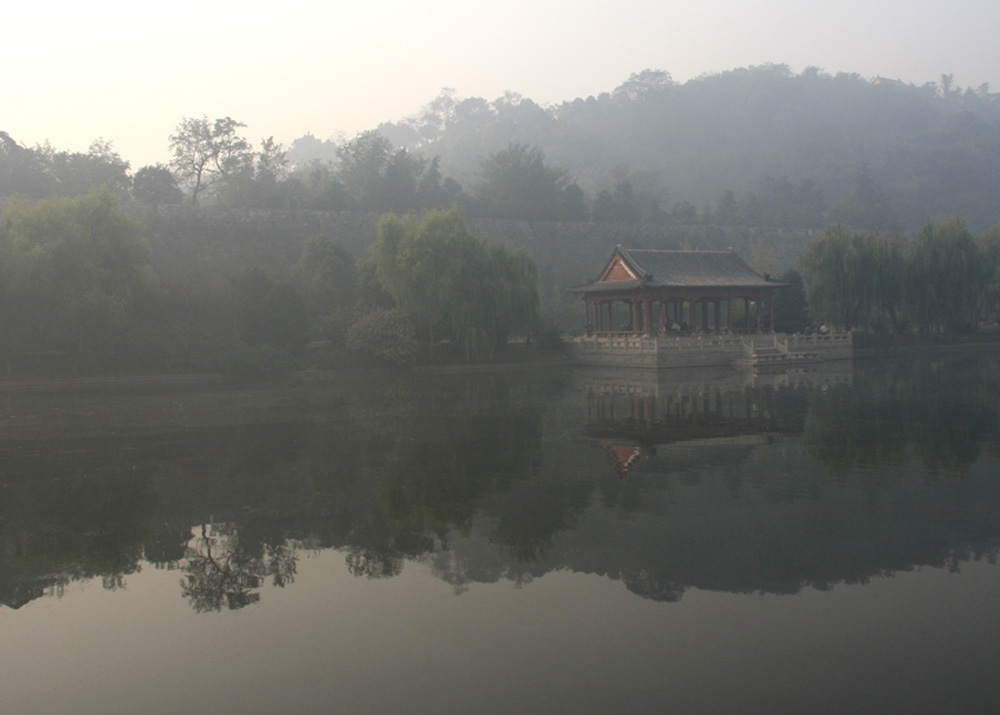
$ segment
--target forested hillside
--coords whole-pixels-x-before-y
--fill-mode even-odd
[[[635,74],[613,91],[544,108],[514,93],[492,100],[459,97],[447,89],[415,116],[378,128],[393,145],[429,159],[441,157],[436,169],[455,180],[473,197],[484,181],[483,162],[514,145],[537,148],[551,167],[562,170],[583,189],[590,210],[600,209],[600,191],[628,203],[628,191],[639,219],[736,224],[821,227],[839,219],[857,228],[916,229],[928,221],[959,214],[975,229],[1000,223],[1000,207],[994,199],[1000,189],[1000,99],[984,85],[974,89],[955,87],[948,75],[920,87],[882,78],[865,79],[855,74],[828,74],[812,67],[796,75],[783,65],[742,68],[677,84],[667,72],[648,70]],[[334,144],[309,136],[294,141],[288,156],[294,162],[337,157]],[[642,215],[641,205],[656,201],[659,210]]]
[[[1000,223],[1000,97],[986,86],[959,89],[947,75],[921,86],[851,74],[830,75],[812,67],[797,75],[781,64],[738,69],[677,84],[663,71],[643,70],[610,92],[546,107],[511,92],[495,100],[463,98],[446,89],[415,115],[338,141],[302,135],[287,147],[268,137],[256,148],[242,135],[243,123],[231,117],[184,117],[165,141],[173,157],[168,165],[133,167],[108,141],[96,140],[87,153],[59,151],[48,145],[27,147],[0,131],[0,198],[16,195],[32,199],[77,195],[102,185],[120,198],[154,206],[175,203],[261,209],[416,213],[461,203],[470,218],[668,225],[703,225],[816,230],[840,222],[856,230],[916,233],[925,223],[960,216],[974,232]]]

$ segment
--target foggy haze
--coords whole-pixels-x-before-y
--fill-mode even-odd
[[[114,0],[96,7],[66,6],[55,15],[45,6],[20,3],[5,9],[7,59],[18,67],[6,75],[3,129],[27,147],[49,140],[58,149],[83,152],[96,137],[109,138],[134,167],[168,160],[166,140],[181,116],[234,116],[245,122],[250,140],[272,135],[284,144],[308,132],[322,138],[353,134],[412,114],[444,87],[454,87],[464,96],[498,97],[509,89],[544,105],[607,92],[644,67],[663,68],[681,82],[703,74],[770,62],[787,63],[797,73],[810,66],[869,77],[880,75],[919,85],[950,72],[961,87],[1000,82],[1000,61],[993,50],[1000,7],[986,1],[845,3],[823,7],[784,0],[751,4],[730,0],[660,3],[644,0],[621,2],[494,2],[473,6],[448,0],[420,4],[392,1],[361,6],[312,2],[270,3],[175,3],[168,12]]]

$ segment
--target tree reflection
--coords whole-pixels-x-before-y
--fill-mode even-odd
[[[901,361],[881,363],[871,369],[855,371],[855,387],[836,388],[813,394],[803,438],[806,453],[826,465],[841,479],[846,479],[859,467],[880,468],[903,465],[911,448],[932,474],[939,473],[962,478],[979,459],[983,446],[996,445],[998,439],[997,382],[982,372],[982,366],[957,359],[941,361]]]
[[[73,443],[0,439],[3,498],[0,502],[0,602],[14,608],[83,578],[99,578],[106,589],[119,589],[145,563],[178,570],[182,596],[199,613],[239,610],[260,600],[268,582],[280,587],[295,581],[300,548],[333,549],[354,577],[383,581],[400,575],[407,561],[419,560],[460,592],[467,584],[505,580],[519,585],[561,569],[608,576],[646,599],[674,601],[688,588],[782,593],[865,579],[875,574],[996,554],[1000,485],[971,466],[999,456],[997,368],[924,361],[858,365],[851,384],[725,392],[714,383],[712,396],[676,397],[662,386],[654,405],[643,393],[618,420],[601,423],[599,438],[616,444],[643,445],[644,455],[623,478],[609,465],[599,444],[577,438],[596,413],[582,390],[553,395],[523,377],[476,376],[363,383],[335,399],[310,386],[300,394],[287,385],[251,393],[250,423],[215,424],[217,406],[208,420],[126,439],[115,435]],[[162,398],[144,398],[161,415]],[[963,480],[937,480],[938,474],[963,476]],[[831,485],[830,468],[844,483]]]
[[[379,493],[389,523],[398,534],[408,534],[405,541],[433,546],[426,534],[432,533],[443,539],[450,529],[467,535],[487,497],[494,499],[509,490],[516,481],[531,477],[537,469],[541,450],[540,411],[527,410],[523,413],[452,414],[439,416],[432,421],[425,417],[413,421],[408,432],[398,437],[383,464]],[[414,535],[423,533],[424,539],[414,539]]]
[[[351,548],[346,558],[347,569],[353,576],[371,578],[387,578],[399,575],[402,571],[403,559],[398,555],[390,552],[361,547]]]
[[[181,581],[182,595],[189,600],[196,611],[203,612],[239,609],[260,601],[259,589],[269,576],[274,586],[282,587],[294,581],[297,565],[296,547],[287,543],[273,544],[253,543],[241,538],[238,530],[231,524],[202,524],[199,536],[189,543],[183,570],[188,575]]]
[[[81,443],[76,450],[67,450],[64,462],[51,458],[53,447],[49,442],[17,444],[20,449],[0,452],[0,461],[4,466],[0,516],[0,602],[15,608],[46,594],[59,597],[71,581],[99,578],[104,588],[114,590],[124,587],[127,576],[141,571],[142,543],[148,533],[148,522],[154,509],[155,497],[148,481],[116,463],[119,455],[102,444]]]

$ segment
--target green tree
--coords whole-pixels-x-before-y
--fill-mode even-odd
[[[308,337],[308,319],[302,299],[291,283],[276,282],[260,270],[249,270],[236,281],[239,301],[239,333],[244,342],[251,346],[269,345],[281,348],[296,356],[304,353]]]
[[[532,260],[518,252],[511,253],[500,247],[489,248],[484,240],[469,233],[462,209],[457,206],[448,211],[430,211],[421,218],[386,216],[380,220],[373,254],[378,280],[400,308],[424,330],[431,344],[437,336],[445,335],[462,348],[467,360],[490,360],[513,333],[528,334],[537,327],[538,315],[537,273]]]
[[[809,324],[808,304],[803,279],[800,273],[793,269],[789,269],[779,276],[778,280],[788,285],[779,292],[775,305],[775,331],[783,333],[799,333],[804,331]]]
[[[64,347],[76,350],[95,347],[120,336],[142,301],[151,295],[158,283],[150,264],[150,252],[139,220],[123,212],[114,196],[105,188],[80,197],[48,199],[31,206],[17,202],[5,211],[0,222],[0,271],[7,293],[9,310],[22,338],[42,346]]]
[[[299,260],[297,270],[305,303],[316,332],[328,339],[336,337],[351,320],[354,305],[358,302],[357,285],[357,272],[354,258],[342,241],[326,235],[316,235],[308,239]]]

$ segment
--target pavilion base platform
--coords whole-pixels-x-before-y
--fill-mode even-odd
[[[727,334],[711,334],[675,336],[640,336],[628,334],[607,334],[577,338],[572,344],[573,355],[582,364],[626,368],[660,369],[725,366],[748,366],[759,372],[783,372],[793,367],[833,360],[850,360],[853,356],[853,343],[851,333],[806,335],[774,333]]]

